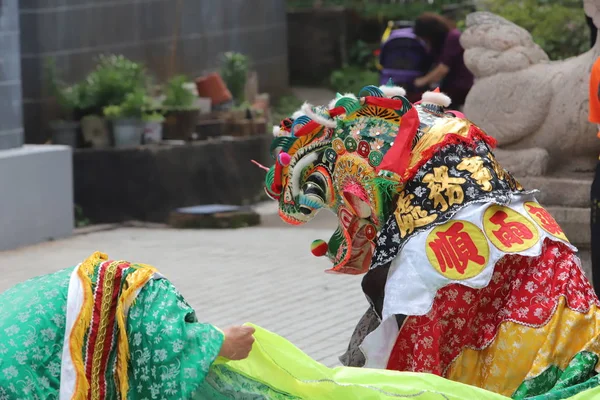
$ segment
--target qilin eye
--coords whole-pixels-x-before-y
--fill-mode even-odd
[[[314,210],[305,206],[301,205],[299,208],[300,212],[305,215],[310,215],[313,211]]]

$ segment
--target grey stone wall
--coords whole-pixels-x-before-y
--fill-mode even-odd
[[[285,0],[20,0],[22,70],[26,142],[34,143],[44,142],[48,138],[47,123],[55,113],[49,102],[42,75],[45,58],[54,57],[64,76],[73,81],[82,77],[93,67],[96,56],[103,53],[119,53],[136,60],[144,62],[160,81],[176,73],[184,73],[194,77],[215,69],[219,63],[221,54],[226,51],[238,51],[250,56],[259,75],[261,89],[277,95],[288,87],[287,33],[286,27]]]
[[[20,50],[19,45],[19,21],[18,0],[5,0],[0,2],[0,150],[22,146],[23,140],[22,107]]]

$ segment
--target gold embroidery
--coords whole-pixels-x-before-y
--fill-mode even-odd
[[[445,212],[451,205],[458,204],[462,204],[464,200],[464,193],[461,185],[467,181],[463,178],[453,178],[448,175],[448,166],[441,166],[433,169],[433,173],[430,173],[424,176],[423,182],[428,184],[427,185],[430,190],[429,199],[434,201],[434,208],[441,206],[440,212]]]
[[[410,170],[422,161],[422,153],[431,147],[436,145],[444,140],[447,135],[451,134],[463,137],[468,137],[472,123],[468,120],[456,118],[445,118],[440,120],[426,130],[413,149],[411,159],[407,170]]]
[[[99,263],[108,260],[108,256],[100,252],[95,252],[79,266],[77,273],[83,289],[84,301],[70,335],[69,340],[70,351],[72,359],[76,372],[76,380],[73,400],[82,400],[87,398],[89,387],[89,383],[86,376],[83,358],[84,338],[90,324],[93,307],[93,299],[92,286],[90,277],[93,273],[95,266]]]
[[[495,172],[499,179],[507,182],[511,190],[519,190],[517,191],[524,190],[522,186],[509,172],[502,168],[495,158],[491,153],[488,153],[488,157],[491,161],[492,166]]]
[[[464,158],[457,167],[458,170],[464,171],[468,171],[471,175],[471,176],[483,190],[488,192],[492,190],[492,186],[491,181],[493,177],[489,169],[485,167],[483,159],[479,156]]]
[[[112,312],[111,305],[113,294],[116,272],[119,266],[123,262],[111,262],[106,268],[103,284],[102,282],[103,289],[99,319],[100,323],[98,329],[96,342],[93,351],[91,377],[91,400],[100,400],[100,376],[103,371],[102,366],[102,358],[104,351],[106,336],[112,334],[107,331],[110,320],[110,316]]]
[[[421,207],[412,205],[411,202],[415,197],[412,193],[407,195],[403,190],[399,195],[397,203],[397,208],[395,212],[396,219],[401,238],[403,238],[412,233],[416,229],[427,225],[433,222],[437,219],[438,215],[434,214],[429,215],[427,211],[422,209]]]

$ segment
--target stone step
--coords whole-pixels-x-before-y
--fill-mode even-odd
[[[541,192],[535,195],[540,203],[547,207],[554,206],[566,207],[587,208],[590,206],[590,194],[592,178],[587,175],[582,176],[566,177],[543,176],[519,178],[518,181],[527,189],[537,189]]]
[[[590,246],[590,209],[588,208],[562,207],[550,206],[546,208],[552,215],[563,230],[571,243],[579,248],[584,248],[588,249]]]

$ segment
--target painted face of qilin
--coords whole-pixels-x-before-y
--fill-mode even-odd
[[[325,255],[334,263],[330,272],[357,274],[363,273],[368,269],[375,246],[375,241],[390,209],[392,199],[386,199],[377,183],[378,169],[386,154],[392,147],[400,131],[403,115],[413,107],[402,95],[401,88],[387,87],[388,91],[395,91],[393,100],[385,97],[383,90],[375,87],[367,87],[359,94],[360,100],[352,95],[340,96],[327,107],[312,107],[306,104],[298,116],[283,121],[274,131],[275,137],[271,149],[276,162],[267,175],[267,193],[279,202],[279,214],[284,221],[291,224],[301,224],[311,220],[320,209],[329,209],[338,216],[339,225],[327,243],[319,240],[313,242],[312,250],[315,255]]]

